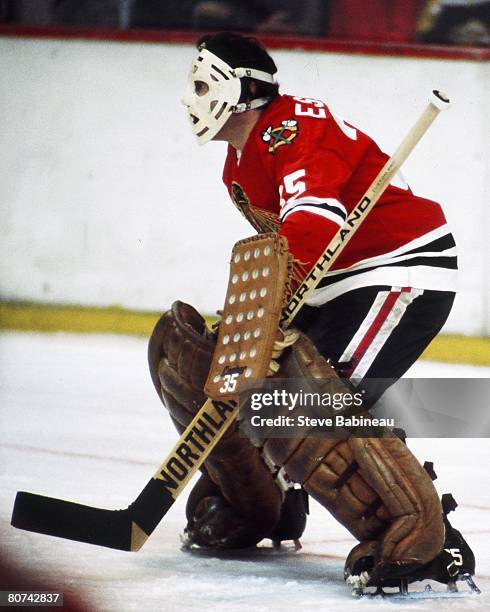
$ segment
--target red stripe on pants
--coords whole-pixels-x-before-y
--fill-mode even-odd
[[[349,370],[351,374],[364,355],[383,325],[390,313],[402,292],[410,292],[412,288],[405,287],[398,291],[390,291],[382,305],[378,313],[358,345],[353,354],[351,360],[351,366]]]

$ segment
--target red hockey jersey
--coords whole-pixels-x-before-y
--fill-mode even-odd
[[[291,252],[307,269],[314,264],[388,159],[371,138],[333,114],[323,102],[317,100],[280,95],[264,110],[241,152],[229,146],[223,174],[223,179],[236,206],[259,232],[276,231],[287,237]],[[308,303],[312,305],[319,305],[347,291],[362,286],[383,285],[454,291],[457,266],[455,244],[439,203],[414,195],[400,175],[389,186],[345,248]]]

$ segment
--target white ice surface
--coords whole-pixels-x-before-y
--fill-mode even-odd
[[[125,553],[13,529],[9,523],[16,490],[24,490],[108,508],[123,508],[133,501],[178,438],[153,388],[146,367],[146,342],[141,339],[108,336],[48,335],[0,333],[0,528],[1,550],[8,552],[22,571],[29,569],[64,592],[80,591],[95,610],[113,611],[146,610],[300,611],[389,610],[490,610],[490,492],[488,472],[490,449],[486,439],[456,440],[411,439],[410,446],[421,460],[433,460],[439,477],[436,484],[440,493],[452,492],[460,506],[450,517],[454,525],[464,532],[477,557],[477,581],[484,594],[463,599],[397,603],[384,601],[352,600],[342,578],[343,559],[356,542],[321,506],[311,502],[311,513],[299,553],[223,559],[180,552],[179,535],[184,526],[185,491],[139,553]],[[410,373],[414,376],[490,376],[490,369],[419,362]]]

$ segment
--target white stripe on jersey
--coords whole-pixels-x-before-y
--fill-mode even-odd
[[[351,266],[326,273],[328,277],[373,266],[371,264],[380,265],[403,260],[402,256],[412,250],[430,243],[450,233],[449,225],[445,224],[413,240],[390,252],[362,260],[362,261]],[[430,256],[440,256],[444,253],[447,256],[453,256],[457,254],[456,247],[442,252],[422,252],[407,256],[406,259],[411,257]],[[401,259],[394,259],[399,256]]]
[[[380,266],[388,264],[396,263],[419,257],[453,257],[457,256],[457,247],[452,247],[443,251],[420,251],[420,252],[403,255],[396,257],[385,258],[383,257],[376,262],[376,266]],[[373,262],[366,264],[363,260],[363,263],[341,271],[342,272],[356,270],[358,270],[369,267],[369,268],[373,267]],[[336,270],[331,273],[327,273],[325,277],[333,276],[339,273],[339,270]]]
[[[330,210],[326,210],[318,207],[319,206],[309,206],[305,204],[296,206],[291,210],[282,216],[281,221],[284,222],[288,217],[297,212],[303,211],[321,216],[330,220],[337,224],[340,227],[342,227],[344,223],[344,219],[339,215]]]
[[[327,286],[314,291],[312,297],[305,301],[309,306],[318,307],[351,290],[363,287],[379,285],[410,287],[443,291],[457,291],[457,270],[427,266],[415,266],[409,267],[394,266],[378,268],[354,275]]]
[[[302,210],[323,216],[342,226],[347,216],[347,212],[344,206],[337,200],[333,198],[320,198],[312,196],[294,199],[290,199],[283,207],[280,214],[280,220],[283,222],[289,215],[298,210]],[[331,208],[338,210],[338,213]],[[319,211],[330,214],[323,214]],[[326,208],[321,208],[323,204]]]
[[[346,209],[344,205],[340,203],[341,202],[334,198],[322,198],[313,196],[300,197],[302,198],[289,199],[286,203],[286,207],[290,204],[306,204],[310,203],[315,204],[326,204],[337,208],[341,210],[346,218],[348,214]]]

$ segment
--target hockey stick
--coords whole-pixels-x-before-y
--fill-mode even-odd
[[[107,510],[21,491],[16,494],[11,523],[15,527],[34,532],[126,551],[136,551],[140,549],[179,496],[182,491],[236,417],[238,413],[238,406],[233,407],[220,402],[213,402],[208,399],[188,426],[177,443],[133,503],[124,510]]]
[[[212,401],[208,399],[184,432],[180,439],[134,502],[124,510],[106,510],[25,492],[17,492],[12,518],[12,526],[40,533],[122,550],[133,551],[139,550],[171,507],[186,485],[202,464],[238,414],[238,406]],[[393,155],[386,163],[300,286],[285,309],[281,323],[283,330],[289,326],[307,299],[381,196],[406,159],[428,129],[441,110],[449,107],[449,99],[439,92],[434,91],[426,108]]]

